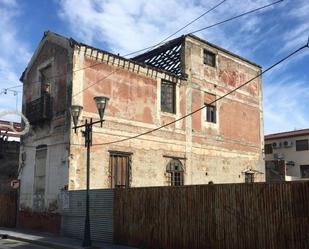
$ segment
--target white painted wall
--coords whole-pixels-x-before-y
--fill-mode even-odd
[[[296,137],[279,139],[265,140],[265,144],[271,144],[275,142],[280,142],[283,144],[284,141],[292,141],[293,145],[289,148],[282,147],[277,149],[273,149],[273,153],[271,154],[265,154],[265,160],[274,160],[274,154],[277,153],[281,153],[284,155],[284,159],[287,163],[289,161],[293,161],[295,162],[295,166],[287,166],[287,176],[301,177],[300,169],[299,165],[309,165],[309,152],[308,150],[304,151],[296,151],[296,140],[298,140],[309,139],[309,136],[298,136]]]

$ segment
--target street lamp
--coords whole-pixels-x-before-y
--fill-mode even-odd
[[[85,146],[87,149],[87,165],[86,188],[86,215],[84,229],[84,237],[82,247],[91,247],[90,219],[89,214],[89,195],[90,161],[90,147],[92,144],[92,126],[95,124],[100,123],[101,127],[102,127],[104,120],[104,115],[105,109],[110,98],[102,96],[94,97],[97,107],[100,118],[100,120],[93,122],[91,117],[89,123],[86,118],[85,124],[78,126],[78,121],[80,114],[82,110],[82,106],[76,105],[72,105],[71,109],[71,113],[74,125],[73,128],[76,134],[78,128],[86,127],[82,132],[85,139]]]

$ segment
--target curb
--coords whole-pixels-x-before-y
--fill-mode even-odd
[[[13,236],[9,234],[1,234],[1,236],[6,236],[8,240],[9,239],[20,241],[27,242],[34,244],[51,248],[58,249],[80,249],[83,247],[75,246],[69,246],[64,244],[52,242],[36,240],[19,237]]]

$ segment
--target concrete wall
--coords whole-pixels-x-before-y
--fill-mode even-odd
[[[288,176],[301,178],[300,165],[309,165],[309,155],[308,150],[300,151],[296,151],[296,140],[298,140],[309,139],[309,138],[308,134],[307,136],[301,136],[285,138],[266,140],[265,139],[265,144],[272,144],[276,142],[283,144],[284,141],[288,141],[292,142],[292,146],[287,148],[283,146],[280,147],[282,148],[273,149],[273,153],[271,154],[265,154],[265,159],[266,161],[270,161],[275,159],[274,156],[275,153],[280,153],[283,157],[282,159],[286,161],[286,162],[291,161],[295,162],[295,166],[287,165],[286,170],[286,175]],[[290,177],[287,178],[290,179]]]
[[[211,68],[203,64],[203,49],[208,46],[200,41],[187,37],[184,53],[185,63],[185,72],[189,75],[187,80],[176,81],[176,114],[160,112],[160,80],[171,76],[160,72],[153,72],[145,67],[118,58],[103,52],[94,51],[83,46],[75,50],[73,68],[89,67],[73,75],[73,93],[72,104],[81,104],[83,108],[81,123],[87,118],[99,119],[93,97],[101,95],[111,97],[105,113],[105,122],[103,128],[94,127],[93,140],[94,145],[91,149],[91,188],[106,188],[111,186],[111,175],[109,161],[109,151],[132,152],[132,163],[131,186],[163,186],[168,184],[168,178],[166,172],[166,166],[171,157],[180,157],[185,170],[184,184],[204,184],[210,181],[221,183],[244,182],[244,170],[251,169],[262,173],[256,175],[256,181],[265,181],[264,164],[262,156],[263,138],[263,120],[261,78],[257,79],[242,89],[218,102],[218,124],[205,123],[204,118],[204,111],[199,112],[181,121],[160,130],[133,140],[105,145],[97,145],[136,135],[158,127],[176,119],[200,107],[214,95],[218,97],[260,73],[260,68],[256,66],[213,47],[209,47],[217,56],[217,68]],[[69,182],[69,189],[81,189],[85,188],[86,164],[85,147],[76,145],[84,143],[81,133],[75,134],[71,132],[71,138]],[[103,63],[88,68],[99,61]]]
[[[21,172],[19,176],[21,181],[20,202],[20,210],[32,210],[34,199],[34,184],[36,149],[39,145],[47,145],[46,167],[44,207],[41,211],[57,212],[58,206],[57,200],[59,191],[67,185],[68,171],[68,157],[69,153],[68,138],[68,129],[70,125],[70,116],[68,106],[70,102],[70,94],[71,74],[66,72],[71,72],[71,58],[69,42],[54,35],[50,35],[42,40],[38,48],[32,58],[23,76],[23,112],[27,117],[26,108],[27,104],[41,97],[41,89],[40,70],[48,65],[52,66],[52,75],[58,76],[50,79],[50,94],[52,101],[52,118],[43,122],[31,124],[29,133],[21,138],[21,146],[20,167]]]

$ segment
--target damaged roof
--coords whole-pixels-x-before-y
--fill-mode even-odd
[[[179,74],[174,70],[166,70],[166,68],[161,67],[157,65],[157,66],[147,63],[141,60],[135,60],[133,57],[132,59],[123,57],[124,56],[117,55],[115,54],[102,49],[94,47],[84,43],[76,41],[75,39],[66,37],[62,35],[49,31],[45,31],[40,43],[32,57],[28,65],[25,69],[20,78],[20,81],[24,82],[23,81],[25,76],[28,70],[31,66],[35,58],[39,52],[42,45],[47,37],[54,37],[54,38],[62,40],[72,48],[75,46],[84,47],[94,52],[96,51],[99,52],[112,56],[115,58],[121,59],[126,61],[140,65],[140,66],[150,68],[150,69],[169,74],[172,77],[181,78],[179,79],[184,79],[183,75]],[[172,58],[176,57],[174,54]],[[179,52],[179,49],[177,49],[177,52]],[[166,44],[163,45],[166,46]]]
[[[132,59],[146,64],[155,67],[168,71],[177,75],[185,77],[183,61],[181,59],[182,51],[184,47],[186,37],[189,37],[221,51],[228,54],[232,56],[240,59],[257,67],[261,68],[261,66],[227,50],[209,42],[198,37],[194,35],[188,34],[189,35],[184,35],[172,40],[171,40],[156,48],[140,55],[133,57]]]
[[[182,36],[175,39],[171,40],[160,46],[154,49],[142,54],[132,58],[133,60],[147,64],[160,69],[168,71],[175,74],[179,76],[183,76],[183,67],[181,59],[181,55],[184,43],[185,36]]]
[[[50,31],[45,31],[41,43],[46,37],[50,35],[58,38],[59,39],[64,39],[69,45],[71,48],[75,45],[79,46],[83,46],[92,50],[101,52],[109,54],[112,56],[116,57],[148,67],[160,71],[164,72],[177,77],[183,79],[187,78],[184,68],[184,60],[182,59],[184,51],[185,39],[188,37],[202,42],[207,45],[238,58],[257,67],[262,68],[259,65],[231,52],[206,41],[196,36],[190,34],[181,36],[175,39],[166,42],[162,45],[158,47],[137,56],[128,59],[124,57],[109,52],[77,41],[72,38],[68,38],[66,37]],[[22,82],[27,68],[26,68],[22,75],[20,79]]]

